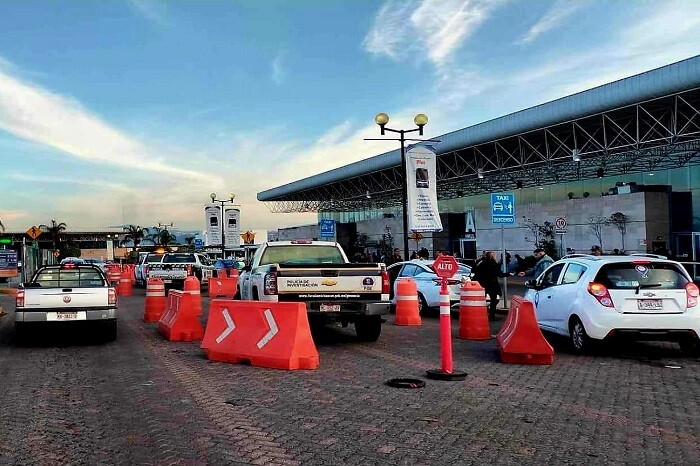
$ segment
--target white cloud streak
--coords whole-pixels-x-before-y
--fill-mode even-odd
[[[159,0],[127,0],[138,13],[149,21],[161,27],[169,27],[173,25],[172,21],[167,12],[167,7],[165,3]]]
[[[390,0],[381,7],[374,20],[372,27],[365,37],[364,42],[365,50],[375,55],[384,55],[394,60],[402,60],[416,55],[437,65],[444,64],[450,57],[479,27],[489,16],[492,10],[504,2],[500,0],[423,0],[419,3]]]
[[[212,175],[175,166],[155,151],[151,150],[139,141],[122,133],[85,109],[76,101],[26,83],[0,71],[0,128],[19,138],[35,142],[58,150],[70,156],[90,162],[111,165],[134,170],[147,170],[181,178],[204,180],[212,180]]]
[[[275,84],[279,86],[283,84],[286,79],[288,72],[284,62],[284,56],[283,52],[279,52],[272,62],[271,66],[272,72],[272,80]]]
[[[560,27],[565,23],[567,19],[584,6],[583,0],[557,0],[531,28],[516,42],[522,44],[529,44],[545,33]]]

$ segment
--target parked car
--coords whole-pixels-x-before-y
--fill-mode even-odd
[[[684,351],[697,355],[700,344],[700,307],[697,302],[700,291],[681,264],[661,256],[633,254],[629,256],[606,256],[572,255],[555,262],[538,277],[527,282],[528,290],[524,296],[535,303],[537,319],[541,329],[567,336],[575,353],[585,352],[595,342],[615,337],[625,336],[641,340],[661,340],[678,342]]]
[[[85,260],[81,258],[75,257],[65,257],[67,258],[63,258],[60,262],[60,264],[72,263],[79,264],[85,264]]]
[[[107,270],[107,266],[106,262],[99,259],[89,258],[84,258],[82,263],[94,265],[98,267],[106,274]]]
[[[137,287],[146,287],[147,277],[148,279],[148,269],[152,264],[161,263],[164,253],[141,252],[139,255],[138,261],[134,269],[135,281]]]
[[[440,303],[440,279],[434,271],[432,267],[434,260],[415,260],[398,262],[391,265],[387,269],[391,283],[391,299],[392,305],[396,305],[396,299],[395,295],[397,283],[397,279],[403,277],[409,277],[414,279],[418,288],[419,308],[421,312],[430,308],[439,307]],[[458,271],[448,282],[448,289],[450,293],[450,304],[457,304],[460,300],[460,288],[463,282],[467,280],[471,273],[471,267],[460,263]]]

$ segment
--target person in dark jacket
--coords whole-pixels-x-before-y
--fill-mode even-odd
[[[489,320],[496,320],[496,309],[499,295],[501,294],[501,287],[498,278],[510,276],[510,273],[502,273],[500,264],[496,261],[496,253],[492,251],[488,251],[478,263],[475,267],[474,273],[475,279],[484,289],[490,300],[490,305],[488,310]]]

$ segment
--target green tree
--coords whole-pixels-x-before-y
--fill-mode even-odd
[[[124,226],[123,230],[127,232],[124,238],[125,241],[131,241],[133,244],[133,248],[132,252],[136,250],[141,241],[147,238],[149,232],[148,228],[143,228],[137,225],[129,224],[131,225]]]
[[[69,240],[61,244],[60,251],[60,259],[68,257],[81,257],[81,250],[78,244],[71,240]]]
[[[545,221],[543,225],[538,225],[538,236],[539,238],[538,247],[544,250],[544,252],[556,261],[558,257],[558,253],[555,240],[554,226],[550,221]]]
[[[158,246],[163,246],[165,247],[173,244],[177,244],[176,237],[170,233],[167,229],[161,229],[156,227],[153,233],[148,236],[148,239],[154,242]]]
[[[191,252],[194,252],[195,250],[194,242],[195,238],[194,236],[189,236],[184,238],[187,246],[187,250]]]
[[[629,218],[625,214],[621,212],[616,212],[611,215],[609,219],[609,223],[615,226],[618,230],[621,236],[622,248],[623,252],[626,248],[625,244],[626,230],[627,226],[629,222]]]
[[[39,225],[39,228],[49,234],[52,240],[53,246],[53,250],[57,250],[60,242],[62,232],[66,231],[67,224],[61,222],[59,223],[52,219],[50,226],[45,224]]]

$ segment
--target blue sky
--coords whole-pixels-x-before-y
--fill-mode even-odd
[[[355,1],[310,0],[186,1],[127,0],[85,1],[4,0],[0,17],[0,218],[8,230],[20,230],[55,219],[67,223],[70,229],[100,228],[125,223],[145,225],[174,222],[181,229],[203,229],[203,206],[212,190],[225,197],[232,191],[242,207],[242,229],[260,230],[315,222],[315,214],[273,214],[255,198],[258,192],[394,149],[394,143],[362,141],[379,135],[373,116],[381,110],[390,114],[392,125],[411,127],[413,114],[428,113],[427,137],[437,135],[689,57],[700,53],[700,1],[465,0]]]

